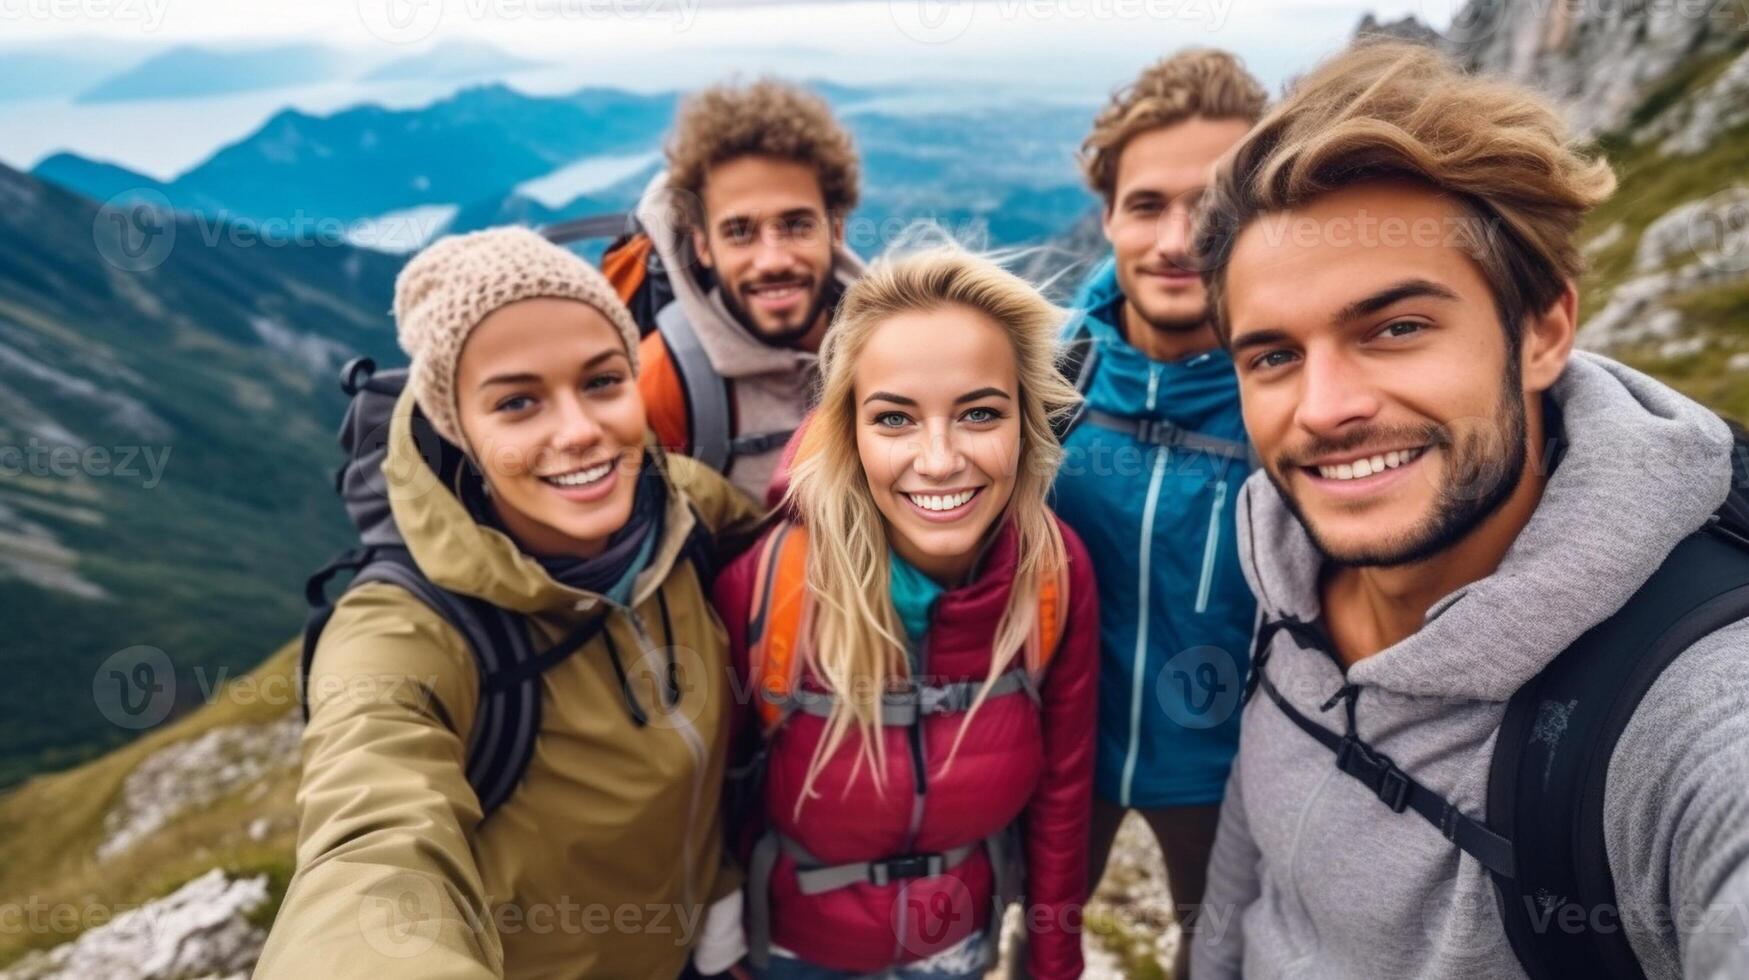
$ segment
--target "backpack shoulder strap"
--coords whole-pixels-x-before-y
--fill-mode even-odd
[[[654,249],[653,242],[649,235],[640,230],[625,235],[610,245],[603,255],[600,264],[601,270],[623,303],[630,304],[645,280],[648,260]]]
[[[1069,599],[1069,582],[1065,571],[1047,578],[1041,583],[1037,618],[1038,642],[1027,667],[1028,680],[1035,695],[1064,637]]]
[[[639,346],[640,367],[637,382],[646,409],[647,425],[654,434],[658,445],[670,452],[686,454],[690,448],[689,411],[687,393],[666,341],[660,334],[653,333],[644,337]]]
[[[757,689],[757,709],[767,738],[787,720],[801,664],[797,651],[803,627],[806,602],[807,533],[804,527],[784,522],[769,535],[760,549],[748,623],[749,677]]]
[[[601,621],[591,621],[585,631],[567,637],[551,650],[535,652],[526,624],[519,615],[478,599],[453,593],[434,584],[421,572],[405,547],[376,547],[349,553],[311,577],[305,588],[312,607],[305,631],[299,690],[306,721],[308,717],[307,684],[320,634],[335,611],[324,595],[326,584],[338,570],[357,569],[351,586],[378,581],[401,587],[434,611],[463,637],[479,673],[479,701],[466,750],[466,777],[477,796],[484,815],[489,816],[512,794],[528,767],[541,721],[541,671],[581,646]]]
[[[1097,345],[1086,322],[1087,311],[1076,311],[1063,329],[1059,348],[1058,371],[1084,397],[1090,388],[1098,359]],[[1059,442],[1063,442],[1085,416],[1087,404],[1083,401],[1076,404],[1071,411],[1054,419],[1052,426]]]
[[[668,303],[656,315],[656,325],[679,377],[686,407],[689,454],[717,472],[725,472],[731,456],[730,406],[726,382],[716,372],[690,321],[677,301]]]
[[[1488,824],[1514,841],[1515,873],[1494,879],[1505,929],[1516,956],[1533,979],[1573,976],[1643,977],[1619,919],[1604,835],[1604,802],[1608,769],[1615,747],[1643,698],[1666,668],[1698,639],[1749,616],[1749,541],[1730,527],[1729,506],[1742,507],[1749,499],[1733,493],[1734,499],[1704,527],[1679,543],[1656,572],[1617,613],[1581,637],[1511,699],[1497,740],[1488,786]]]
[[[703,595],[708,598],[712,592],[718,570],[715,535],[695,505],[689,502],[688,507],[693,519],[693,526],[682,546],[680,553],[680,560],[691,563],[698,578]]]

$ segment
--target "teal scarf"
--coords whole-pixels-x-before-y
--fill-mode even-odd
[[[913,670],[917,668],[917,652],[929,627],[931,612],[936,601],[945,591],[938,583],[903,559],[891,548],[889,552],[891,597],[903,627]]]

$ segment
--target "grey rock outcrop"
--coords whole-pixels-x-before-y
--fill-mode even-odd
[[[119,800],[105,817],[104,838],[95,851],[99,861],[123,852],[189,810],[206,805],[262,781],[265,777],[296,764],[302,725],[300,715],[294,711],[277,721],[263,725],[232,725],[214,729],[192,739],[168,745],[147,757],[126,777]]]
[[[1574,129],[1584,135],[1596,135],[1623,127],[1651,89],[1679,69],[1685,61],[1725,48],[1734,34],[1749,28],[1749,11],[1732,0],[1618,0],[1581,4],[1557,0],[1468,0],[1444,30],[1445,47],[1469,67],[1530,85],[1561,102]]]
[[[0,980],[188,980],[195,978],[244,979],[257,960],[267,935],[247,917],[269,900],[266,876],[232,879],[216,868],[164,898],[128,910],[59,947],[30,954],[0,974]]]

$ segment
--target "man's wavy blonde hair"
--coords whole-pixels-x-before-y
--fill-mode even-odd
[[[837,122],[825,100],[797,86],[768,78],[743,85],[728,83],[705,88],[683,99],[665,148],[671,188],[683,192],[690,206],[688,218],[696,221],[706,179],[712,167],[747,156],[769,157],[806,165],[816,172],[829,218],[842,219],[858,204],[860,175],[857,152],[851,135]]]
[[[1038,603],[1042,583],[1055,577],[1062,597],[1066,563],[1063,538],[1045,497],[1064,454],[1050,423],[1081,398],[1056,370],[1057,335],[1066,315],[1023,280],[990,261],[951,245],[880,262],[848,289],[821,352],[822,394],[797,452],[786,500],[809,530],[806,586],[812,604],[801,646],[802,661],[838,699],[807,772],[797,810],[810,797],[814,780],[854,729],[859,741],[851,782],[866,764],[880,785],[885,769],[885,743],[880,724],[880,696],[890,685],[911,676],[903,631],[890,594],[889,541],[884,521],[871,494],[857,448],[854,370],[860,353],[883,323],[902,313],[960,307],[984,315],[1003,329],[1013,346],[1018,372],[1018,409],[1021,431],[1018,471],[1010,503],[991,528],[993,534],[1010,521],[1019,535],[1014,584],[996,631],[989,672],[960,729],[961,737],[996,679],[1024,654],[1028,665],[1038,663]]]
[[[1080,162],[1088,184],[1110,208],[1115,194],[1119,159],[1127,143],[1143,133],[1170,126],[1189,118],[1236,119],[1252,124],[1262,116],[1268,98],[1264,88],[1231,53],[1213,49],[1189,49],[1151,65],[1129,85],[1116,91],[1095,119],[1094,128],[1081,147]]]
[[[1546,311],[1583,268],[1575,236],[1585,215],[1614,191],[1615,177],[1607,162],[1572,141],[1558,113],[1540,97],[1519,85],[1467,74],[1450,59],[1429,47],[1399,42],[1360,42],[1307,75],[1235,148],[1221,166],[1200,207],[1193,247],[1201,260],[1210,309],[1223,344],[1230,340],[1225,287],[1226,267],[1239,234],[1260,215],[1288,210],[1334,190],[1374,180],[1411,180],[1451,196],[1465,213],[1462,245],[1481,266],[1492,290],[1509,340],[1516,347],[1526,315]]]

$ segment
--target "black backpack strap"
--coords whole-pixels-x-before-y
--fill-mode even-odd
[[[730,441],[729,454],[731,459],[749,455],[759,455],[784,447],[797,430],[793,427],[789,429],[747,434],[737,436]]]
[[[1582,636],[1511,699],[1498,739],[1489,779],[1489,826],[1516,842],[1514,865],[1493,879],[1505,929],[1517,958],[1533,979],[1570,976],[1633,978],[1644,976],[1622,926],[1605,842],[1604,803],[1608,770],[1615,747],[1643,698],[1666,668],[1698,639],[1749,617],[1749,542],[1733,524],[1733,510],[1743,508],[1749,498],[1736,495],[1702,529],[1680,542],[1656,572],[1617,613]]]
[[[678,302],[670,302],[656,314],[656,324],[680,377],[686,405],[691,456],[719,473],[726,471],[731,459],[731,410],[726,382],[717,373],[701,343],[693,326]]]
[[[355,574],[376,559],[378,548],[360,547],[340,554],[314,573],[305,582],[305,596],[308,609],[303,635],[297,684],[300,706],[305,723],[309,721],[309,709],[307,685],[319,639],[334,612],[334,604],[326,598],[327,585],[341,572],[349,571]]]
[[[696,507],[689,502],[688,506],[693,518],[693,525],[682,546],[679,556],[679,560],[691,563],[698,578],[701,589],[708,600],[712,592],[718,570],[716,537],[713,531],[706,523]]]
[[[1128,418],[1114,415],[1095,409],[1087,409],[1082,412],[1088,422],[1098,426],[1130,435],[1142,444],[1160,446],[1255,464],[1256,457],[1252,448],[1247,442],[1207,435],[1183,428],[1164,420]]]
[[[1499,835],[1405,773],[1386,754],[1379,752],[1355,734],[1355,704],[1360,688],[1347,683],[1322,706],[1326,711],[1341,703],[1345,705],[1346,725],[1343,735],[1322,727],[1292,706],[1279,692],[1259,665],[1254,674],[1261,688],[1292,723],[1334,752],[1336,767],[1368,787],[1396,814],[1412,809],[1463,851],[1471,855],[1491,871],[1500,871],[1513,866],[1513,843],[1509,838]]]
[[[532,645],[526,622],[519,615],[479,599],[450,592],[432,583],[420,570],[405,547],[381,546],[346,553],[310,578],[305,591],[313,609],[306,627],[300,673],[300,696],[308,719],[307,683],[317,643],[335,608],[325,597],[326,585],[340,570],[355,569],[352,585],[378,581],[399,586],[424,603],[461,634],[472,654],[480,677],[479,700],[466,751],[466,776],[486,816],[492,813],[511,795],[528,767],[541,722],[541,673],[585,645],[604,625],[603,618],[592,619],[550,648],[537,652]]]
[[[1084,397],[1091,386],[1098,359],[1097,345],[1087,324],[1085,311],[1077,311],[1064,330],[1059,350],[1057,370]],[[1086,401],[1076,403],[1072,410],[1054,419],[1051,426],[1060,444],[1065,441],[1072,430],[1081,422],[1087,411]]]

